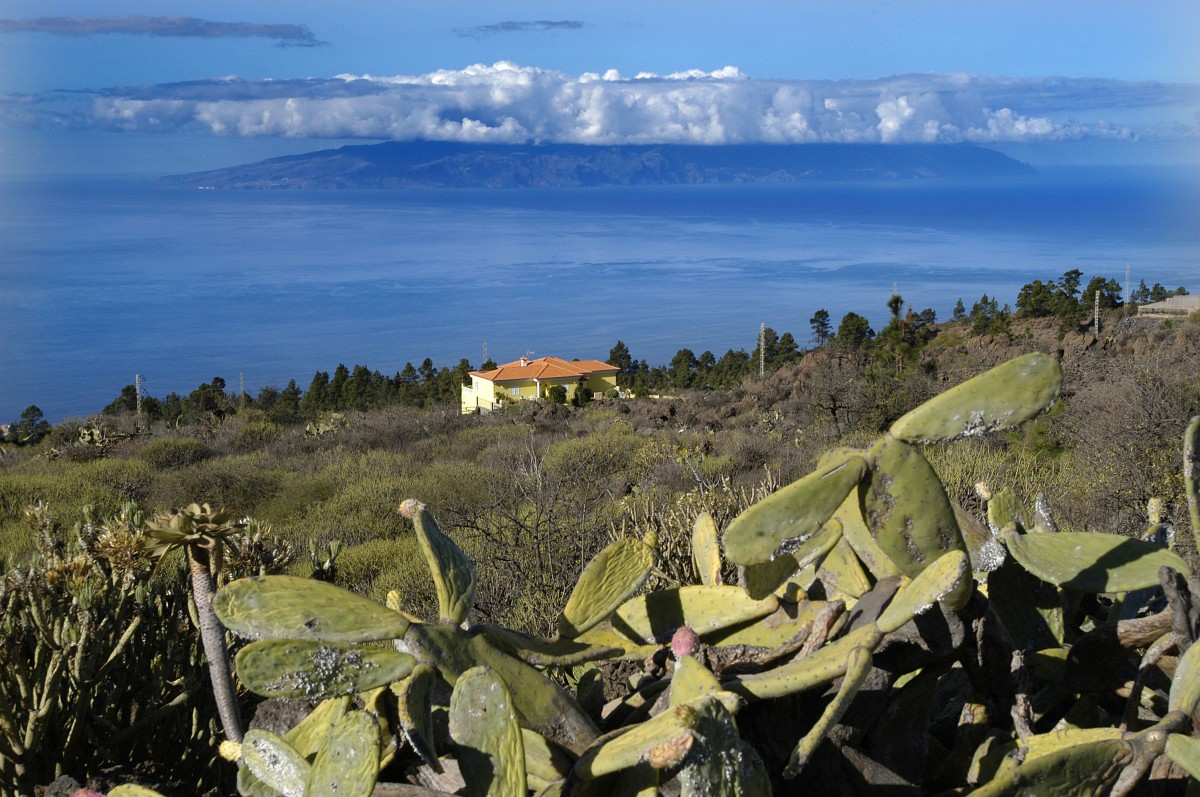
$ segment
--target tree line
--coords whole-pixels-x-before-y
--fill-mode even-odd
[[[645,359],[638,359],[620,339],[610,350],[606,361],[619,368],[618,384],[623,391],[638,396],[688,389],[730,389],[801,359],[811,349],[829,349],[840,356],[853,356],[899,371],[917,364],[921,350],[936,334],[937,315],[931,307],[916,311],[897,294],[888,299],[889,321],[878,333],[864,316],[852,311],[845,314],[835,328],[828,310],[819,308],[809,319],[810,334],[803,347],[793,332],[764,328],[754,349],[730,348],[718,357],[714,352],[680,348],[667,364],[652,365]],[[258,410],[275,423],[289,424],[316,419],[325,413],[349,410],[367,411],[395,405],[421,407],[458,401],[462,386],[470,384],[471,363],[464,357],[453,367],[436,368],[429,357],[416,366],[409,361],[402,370],[390,376],[362,365],[338,365],[332,373],[317,370],[304,391],[293,379],[282,388],[269,384],[253,395],[230,390],[219,375],[186,394],[171,392],[161,399],[145,394],[140,401],[143,418],[171,423],[203,417],[222,417],[248,409]],[[970,335],[1010,334],[1013,318],[1057,318],[1062,334],[1087,322],[1098,294],[1102,310],[1124,307],[1120,282],[1097,275],[1085,284],[1080,269],[1070,269],[1057,278],[1030,281],[1019,289],[1014,308],[984,294],[968,308],[960,297],[948,321]],[[43,438],[50,428],[37,405],[30,405],[15,422],[0,428],[0,443],[33,444]],[[1183,285],[1172,291],[1157,283],[1147,288],[1144,279],[1130,295],[1130,303],[1136,305],[1189,293]],[[131,414],[138,410],[137,389],[130,383],[101,412],[107,415]],[[498,365],[490,359],[480,364],[479,371],[494,369]]]

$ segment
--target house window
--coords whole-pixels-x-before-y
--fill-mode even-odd
[[[509,395],[517,398],[520,394],[520,387],[509,387]]]

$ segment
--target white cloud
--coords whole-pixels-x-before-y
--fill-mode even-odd
[[[1131,139],[1153,130],[1144,123],[1123,123],[1120,117],[1163,108],[1182,121],[1165,136],[1196,129],[1191,117],[1200,100],[1200,86],[1087,79],[993,77],[960,73],[905,75],[875,80],[818,81],[750,79],[732,65],[709,72],[691,70],[664,75],[642,72],[628,79],[614,69],[577,76],[503,61],[417,75],[386,76],[341,74],[329,79],[245,81],[230,78],[95,92],[74,116],[55,110],[55,124],[72,117],[76,125],[118,130],[165,130],[198,125],[222,135],[411,140],[417,139],[519,143],[530,141],[599,144],[643,143],[972,142],[1021,142],[1094,138]],[[9,109],[8,119],[25,122],[37,116],[26,108],[20,115]]]

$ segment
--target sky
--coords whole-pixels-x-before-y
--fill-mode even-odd
[[[5,0],[0,6],[0,173],[169,173],[221,167],[274,156],[371,141],[428,139],[482,142],[664,143],[965,142],[990,146],[1035,163],[1200,163],[1200,4],[1192,0],[976,0],[812,0],[728,2],[503,2],[472,0],[346,2],[201,2]]]

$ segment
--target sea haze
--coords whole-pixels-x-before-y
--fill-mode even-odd
[[[1200,290],[1200,231],[1195,174],[1130,168],[1063,170],[1016,178],[730,186],[540,189],[225,191],[170,187],[133,179],[8,181],[0,185],[0,422],[15,420],[26,406],[36,403],[52,421],[97,412],[141,372],[149,394],[186,393],[219,374],[234,391],[242,374],[248,391],[294,379],[305,389],[315,370],[360,363],[389,374],[429,356],[437,366],[482,362],[483,345],[501,363],[524,355],[603,358],[618,338],[651,364],[666,363],[681,346],[721,355],[727,348],[753,349],[760,322],[805,340],[813,311],[825,307],[836,321],[851,309],[882,325],[893,286],[917,310],[930,306],[944,319],[960,296],[968,307],[984,293],[1012,303],[1022,283],[1057,277],[1069,268],[1122,280],[1128,263],[1134,280]]]

